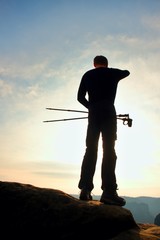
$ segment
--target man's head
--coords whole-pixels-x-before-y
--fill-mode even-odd
[[[105,56],[99,55],[95,57],[93,61],[94,66],[97,67],[108,67],[108,60]]]

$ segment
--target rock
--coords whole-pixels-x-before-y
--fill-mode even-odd
[[[67,240],[75,239],[76,240],[83,239],[99,238],[103,237],[104,240],[111,239],[124,239],[131,240],[134,233],[140,236],[141,228],[135,221],[130,211],[124,208],[117,206],[111,206],[103,204],[98,201],[88,201],[90,202],[81,201],[66,193],[60,190],[36,187],[32,185],[14,182],[0,182],[0,200],[1,234],[5,234],[5,239],[10,236],[20,239],[36,237],[37,240],[40,236],[46,239]],[[119,238],[125,234],[129,234],[130,238]],[[143,228],[142,231],[146,231]],[[151,234],[150,232],[145,234]]]
[[[160,212],[155,218],[154,223],[159,226],[160,226]]]

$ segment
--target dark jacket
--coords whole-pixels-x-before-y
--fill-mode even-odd
[[[111,68],[103,67],[98,67],[100,68],[95,68],[88,71],[83,75],[79,86],[77,97],[78,101],[88,109],[92,106],[98,103],[113,104],[115,100],[118,82],[122,79],[128,76],[131,73],[127,70],[123,70]],[[88,93],[88,97],[87,99],[87,95]]]

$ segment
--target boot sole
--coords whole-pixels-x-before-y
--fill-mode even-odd
[[[112,200],[108,199],[103,200],[102,198],[100,201],[100,202],[105,204],[112,205],[121,206],[121,207],[125,205],[126,203],[127,202],[122,203],[116,202]]]

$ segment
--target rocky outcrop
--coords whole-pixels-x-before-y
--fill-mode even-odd
[[[74,240],[83,239],[99,238],[103,237],[104,240],[111,239],[118,240],[122,239],[125,240],[156,239],[160,239],[160,227],[154,225],[147,228],[141,225],[136,223],[130,211],[124,208],[116,206],[111,206],[103,204],[98,201],[91,201],[87,202],[81,201],[66,193],[56,189],[40,188],[32,185],[13,182],[0,182],[0,202],[1,234],[5,234],[5,239],[10,236],[15,237],[18,239],[31,238],[36,237],[37,240],[40,236],[46,239],[67,240],[76,239]],[[145,238],[145,236],[150,236],[153,238]],[[152,228],[153,232],[148,230]]]
[[[155,218],[154,223],[159,226],[160,226],[160,212]]]

